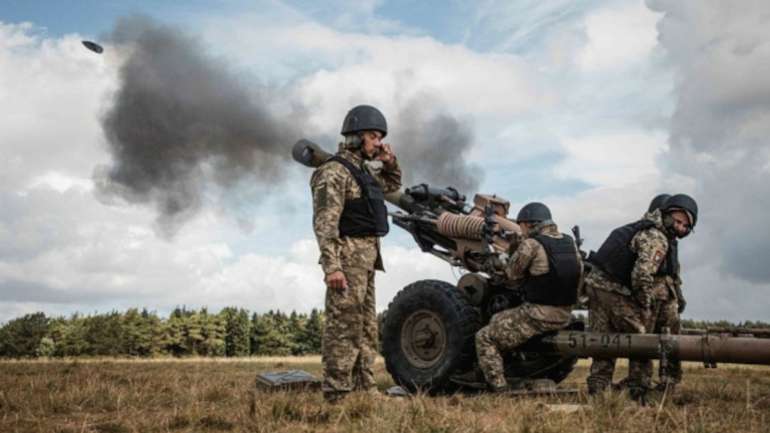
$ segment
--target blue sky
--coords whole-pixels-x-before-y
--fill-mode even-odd
[[[767,136],[767,84],[758,78],[767,66],[768,34],[755,18],[768,10],[767,2],[750,2],[740,11],[725,15],[721,2],[631,1],[330,1],[144,1],[11,1],[0,2],[0,121],[0,150],[10,158],[0,164],[0,322],[33,310],[56,314],[146,306],[164,313],[177,305],[221,307],[236,304],[260,311],[276,308],[306,310],[323,305],[323,289],[310,222],[307,169],[294,165],[284,166],[285,180],[269,187],[244,181],[230,190],[207,189],[201,210],[181,226],[173,239],[159,236],[154,208],[95,195],[93,170],[112,161],[99,120],[109,106],[127,55],[124,48],[106,43],[105,55],[97,56],[80,47],[80,38],[104,39],[120,17],[137,12],[196,37],[207,57],[222,63],[250,89],[266,89],[280,96],[269,109],[284,114],[293,103],[308,110],[307,135],[332,150],[342,117],[350,106],[365,102],[379,106],[388,117],[397,154],[414,155],[403,146],[415,146],[428,154],[445,151],[439,143],[410,143],[410,109],[417,105],[427,114],[444,114],[466,126],[471,137],[461,159],[481,171],[478,191],[500,194],[512,202],[512,214],[530,199],[548,203],[563,230],[580,223],[589,248],[596,248],[612,228],[638,218],[652,196],[661,191],[693,193],[702,205],[701,225],[682,247],[689,318],[769,320],[770,277],[756,258],[768,252],[763,236],[739,242],[743,230],[766,219],[770,204],[733,192],[764,198],[767,172],[762,136]],[[447,265],[418,251],[408,236],[395,230],[383,243],[388,272],[378,276],[378,309],[383,309],[401,286],[421,278],[455,279]],[[742,223],[728,222],[718,210],[724,202],[746,211]],[[405,173],[415,183],[432,180],[420,171]],[[420,131],[429,142],[432,131]]]

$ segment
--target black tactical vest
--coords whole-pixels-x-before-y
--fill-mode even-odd
[[[680,276],[680,265],[678,257],[678,239],[669,239],[669,251],[666,258],[666,262],[664,264],[661,268],[660,272],[666,275],[673,275]]]
[[[637,258],[637,254],[631,250],[630,245],[632,239],[638,232],[655,226],[654,222],[647,220],[641,220],[615,229],[611,233],[596,253],[591,255],[590,262],[604,271],[615,280],[626,287],[631,288],[631,274]],[[669,247],[664,261],[659,268],[656,275],[674,276],[678,273],[677,250],[675,242],[669,241]]]
[[[339,156],[335,156],[327,160],[339,162],[349,171],[361,189],[361,197],[345,201],[344,208],[339,221],[339,232],[341,236],[357,237],[374,236],[385,236],[389,230],[387,215],[387,210],[384,200],[384,192],[381,186],[371,174],[357,167],[349,161]]]
[[[535,304],[558,306],[567,306],[575,304],[577,300],[577,288],[579,284],[580,272],[580,263],[578,262],[576,245],[570,236],[563,234],[562,238],[558,239],[543,235],[534,236],[535,240],[542,244],[548,258],[549,270],[546,274],[528,277],[524,283],[525,301]]]

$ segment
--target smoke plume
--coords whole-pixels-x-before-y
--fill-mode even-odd
[[[767,265],[767,257],[770,252],[770,232],[766,229],[770,211],[770,96],[770,2],[759,0],[741,2],[739,7],[731,3],[715,0],[691,2],[668,0],[648,0],[648,6],[665,14],[658,26],[659,40],[677,74],[677,103],[670,129],[671,164],[674,169],[696,180],[696,196],[702,211],[693,237],[696,242],[708,244],[708,259],[715,260],[727,274],[755,283],[770,283],[770,269]]]
[[[277,96],[274,89],[264,88],[255,90],[254,83],[245,84],[222,62],[206,53],[199,41],[177,29],[159,24],[148,18],[135,16],[119,19],[109,39],[111,43],[130,52],[119,72],[119,87],[101,123],[113,158],[112,166],[98,168],[95,176],[100,193],[106,196],[118,196],[131,202],[151,204],[158,210],[158,225],[164,233],[171,234],[203,205],[202,195],[209,189],[209,181],[224,191],[239,181],[250,178],[261,183],[272,183],[281,179],[281,164],[289,158],[288,149],[302,131],[302,116],[293,113],[291,126],[269,108]]]
[[[473,132],[470,124],[447,113],[438,102],[426,96],[411,99],[399,113],[391,129],[395,132],[385,140],[393,142],[404,174],[403,185],[407,187],[419,183],[427,183],[433,186],[441,187],[452,186],[468,197],[477,192],[478,187],[483,179],[483,173],[479,167],[468,162],[467,158],[473,143]]]
[[[239,77],[224,63],[207,52],[200,41],[179,29],[163,25],[145,17],[134,16],[120,19],[108,39],[112,46],[128,53],[119,71],[119,85],[102,119],[102,126],[112,158],[111,165],[97,167],[94,177],[99,197],[104,200],[118,197],[130,202],[153,206],[157,212],[157,225],[163,235],[171,236],[214,197],[224,203],[238,185],[272,186],[282,181],[290,160],[291,145],[308,131],[308,124],[301,102],[292,99],[290,90],[267,87]],[[411,100],[389,120],[393,139],[405,172],[405,184],[425,182],[439,186],[453,185],[467,194],[475,191],[481,179],[479,170],[464,161],[474,138],[470,126],[447,114],[441,104],[430,98],[424,97]],[[281,113],[279,107],[293,107]],[[339,114],[340,125],[345,112]]]

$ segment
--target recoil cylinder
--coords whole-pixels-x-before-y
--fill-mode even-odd
[[[439,233],[450,238],[459,238],[473,240],[482,240],[484,224],[484,218],[475,216],[463,215],[459,215],[448,212],[444,212],[439,215],[436,226]]]

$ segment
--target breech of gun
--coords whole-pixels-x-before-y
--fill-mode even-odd
[[[443,235],[452,238],[458,238],[474,240],[481,240],[483,234],[484,222],[484,218],[480,217],[464,215],[459,215],[448,212],[444,212],[439,215],[437,222],[437,231]]]

